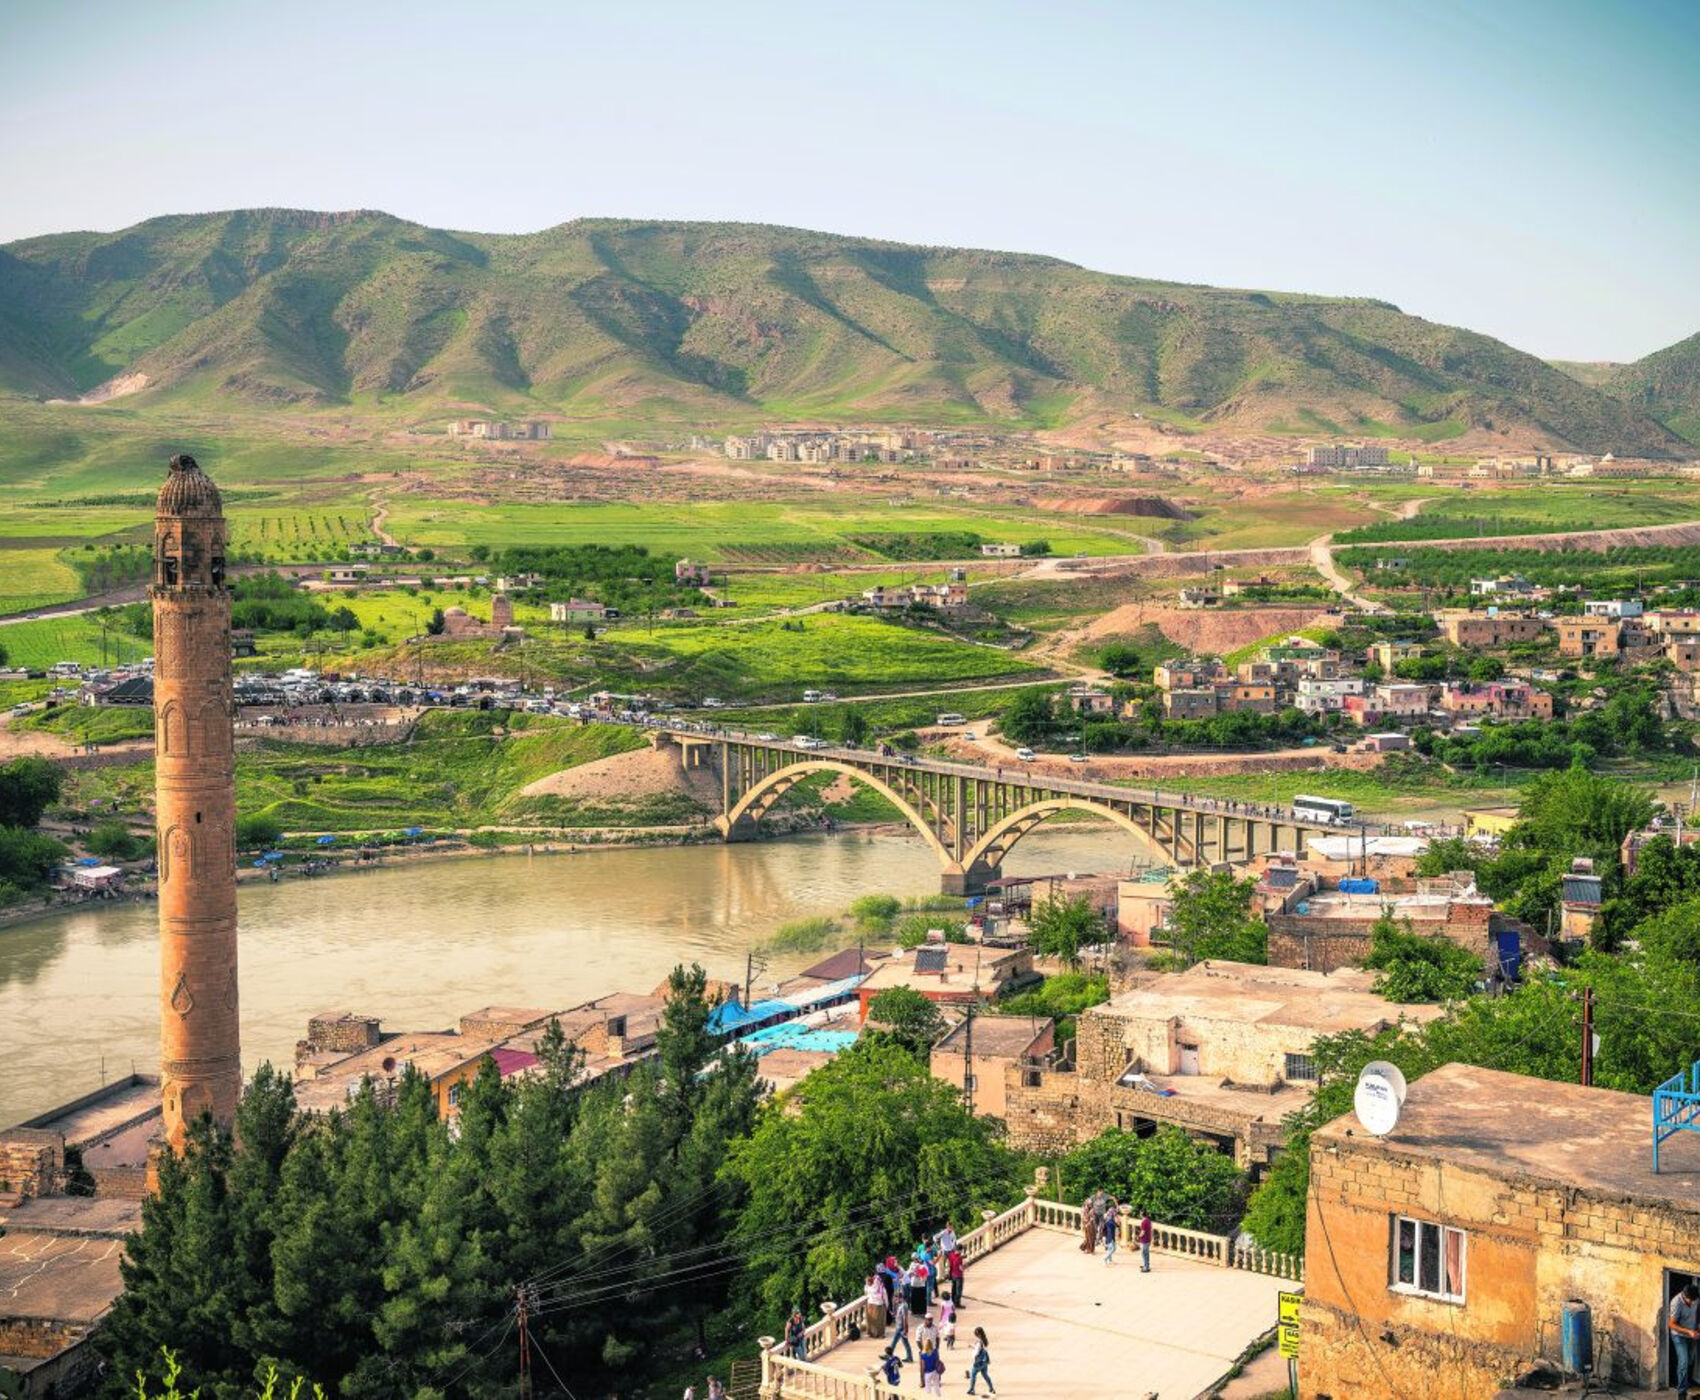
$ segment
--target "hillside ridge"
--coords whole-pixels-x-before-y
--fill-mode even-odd
[[[952,421],[1042,427],[1139,417],[1177,433],[1219,429],[1441,443],[1472,430],[1588,451],[1669,456],[1687,445],[1650,410],[1484,335],[1407,316],[1386,300],[1210,287],[1101,273],[1041,254],[919,245],[751,223],[580,218],[524,235],[438,230],[374,210],[253,209],[161,216],[119,231],[43,235],[0,246],[0,395],[78,400],[121,379],[127,406],[182,403],[367,412],[427,422],[464,403],[503,413],[719,425],[768,419]]]

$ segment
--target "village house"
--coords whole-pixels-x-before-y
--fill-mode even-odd
[[[1003,1118],[1006,1111],[1006,1071],[1027,1061],[1044,1059],[1054,1049],[1054,1023],[1050,1018],[1002,1015],[976,1015],[957,1025],[934,1046],[929,1060],[933,1075],[972,1097],[975,1114]]]
[[[574,598],[565,602],[550,602],[550,621],[570,625],[607,621],[608,609],[598,602]]]
[[[1534,615],[1490,610],[1481,613],[1457,608],[1435,612],[1432,618],[1450,644],[1465,649],[1499,648],[1520,642],[1539,640],[1548,629],[1548,622]]]
[[[909,987],[939,1005],[964,1007],[1000,997],[1036,980],[1030,948],[998,949],[987,946],[930,941],[878,964],[857,989],[860,1018],[865,1022],[871,1000],[882,991],[897,986]]]
[[[1389,722],[1410,722],[1426,718],[1433,702],[1434,688],[1424,683],[1378,683],[1365,695],[1345,697],[1342,704],[1343,713],[1360,725]]]
[[[1518,966],[1522,949],[1518,930],[1496,917],[1492,900],[1478,891],[1469,872],[1421,879],[1403,893],[1383,890],[1375,879],[1342,879],[1337,888],[1326,888],[1319,876],[1276,864],[1267,868],[1256,889],[1269,930],[1268,953],[1269,965],[1328,972],[1361,965],[1371,950],[1371,928],[1385,916],[1418,935],[1445,938],[1480,958],[1485,979]]]
[[[1115,708],[1115,701],[1109,693],[1090,686],[1077,685],[1070,688],[1066,695],[1067,704],[1073,713],[1080,716],[1093,717],[1111,714]]]
[[[1532,688],[1527,681],[1505,680],[1492,682],[1474,682],[1446,685],[1439,695],[1440,708],[1452,717],[1489,715],[1511,719],[1534,718],[1550,719],[1553,714],[1553,698],[1550,693]]]
[[[1558,1373],[1566,1306],[1584,1304],[1591,1315],[1596,1381],[1651,1388],[1673,1383],[1663,1318],[1671,1296],[1700,1274],[1700,1136],[1682,1131],[1662,1146],[1662,1174],[1651,1171],[1652,1100],[1638,1096],[1450,1063],[1411,1084],[1393,1130],[1377,1138],[1348,1114],[1318,1130],[1311,1140],[1300,1373],[1303,1396],[1437,1395],[1436,1379],[1446,1377],[1445,1394],[1488,1397],[1541,1362]]]
[[[1021,544],[1004,542],[1000,543],[981,543],[980,552],[983,557],[1004,558],[1017,558],[1021,556]]]
[[[1424,653],[1422,644],[1412,641],[1384,641],[1373,644],[1366,649],[1366,661],[1379,667],[1385,675],[1392,676],[1396,665],[1402,661],[1420,658]]]
[[[1363,695],[1364,683],[1361,677],[1343,677],[1325,680],[1305,675],[1298,682],[1294,703],[1299,710],[1312,714],[1342,711],[1345,697]]]
[[[1026,1061],[1006,1072],[1006,1116],[1012,1145],[1025,1151],[1060,1152],[1113,1126],[1145,1136],[1168,1124],[1232,1153],[1242,1167],[1261,1173],[1286,1139],[1285,1118],[1310,1099],[1318,1073],[1310,1052],[1317,1036],[1352,1029],[1374,1034],[1402,1018],[1425,1021],[1441,1013],[1438,1007],[1395,1007],[1371,991],[1374,975],[1357,971],[1321,973],[1207,960],[1179,974],[1161,975],[1080,1014],[1073,1064]]]
[[[675,565],[675,583],[679,585],[699,587],[707,585],[710,579],[710,570],[708,564],[693,562],[688,559],[679,559]]]
[[[1475,578],[1470,581],[1470,592],[1472,596],[1487,596],[1492,597],[1507,596],[1526,597],[1535,594],[1537,590],[1527,579],[1519,575],[1508,575],[1495,578]]]

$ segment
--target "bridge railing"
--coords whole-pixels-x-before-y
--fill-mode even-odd
[[[854,764],[885,764],[901,771],[921,772],[1012,784],[1040,794],[1053,793],[1087,797],[1102,801],[1145,804],[1240,820],[1268,821],[1284,826],[1335,835],[1381,834],[1382,827],[1369,823],[1356,823],[1344,826],[1294,815],[1290,808],[1169,791],[1154,783],[1150,788],[1032,773],[1024,768],[1004,770],[895,755],[882,755],[871,750],[833,746],[803,750],[783,740],[763,740],[744,732],[713,729],[685,731],[656,726],[664,732],[689,740],[715,739],[795,755],[798,761],[826,759]]]

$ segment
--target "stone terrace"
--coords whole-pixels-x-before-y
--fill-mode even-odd
[[[1079,1252],[1079,1209],[1031,1200],[966,1238],[969,1265],[956,1349],[946,1354],[945,1393],[964,1395],[974,1326],[985,1327],[991,1344],[992,1376],[1000,1396],[1080,1400],[1120,1400],[1149,1393],[1185,1397],[1203,1393],[1226,1374],[1247,1345],[1274,1326],[1278,1291],[1295,1288],[1300,1261],[1261,1253],[1234,1253],[1227,1239],[1158,1225],[1150,1275],[1139,1272],[1137,1249],[1126,1243],[1132,1222],[1123,1222],[1123,1246],[1112,1266]],[[896,1390],[869,1375],[887,1341],[847,1340],[847,1321],[861,1315],[858,1304],[811,1328],[808,1364],[793,1363],[772,1352],[764,1354],[764,1395],[799,1400],[880,1400],[921,1394],[918,1366],[907,1366]]]

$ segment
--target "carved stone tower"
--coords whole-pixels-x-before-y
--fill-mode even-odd
[[[226,530],[219,491],[190,455],[172,457],[156,510],[154,587],[156,758],[162,1018],[161,1070],[165,1139],[173,1150],[181,1150],[188,1125],[205,1111],[226,1127],[234,1120],[241,1089],[237,964],[231,602],[225,579]]]

